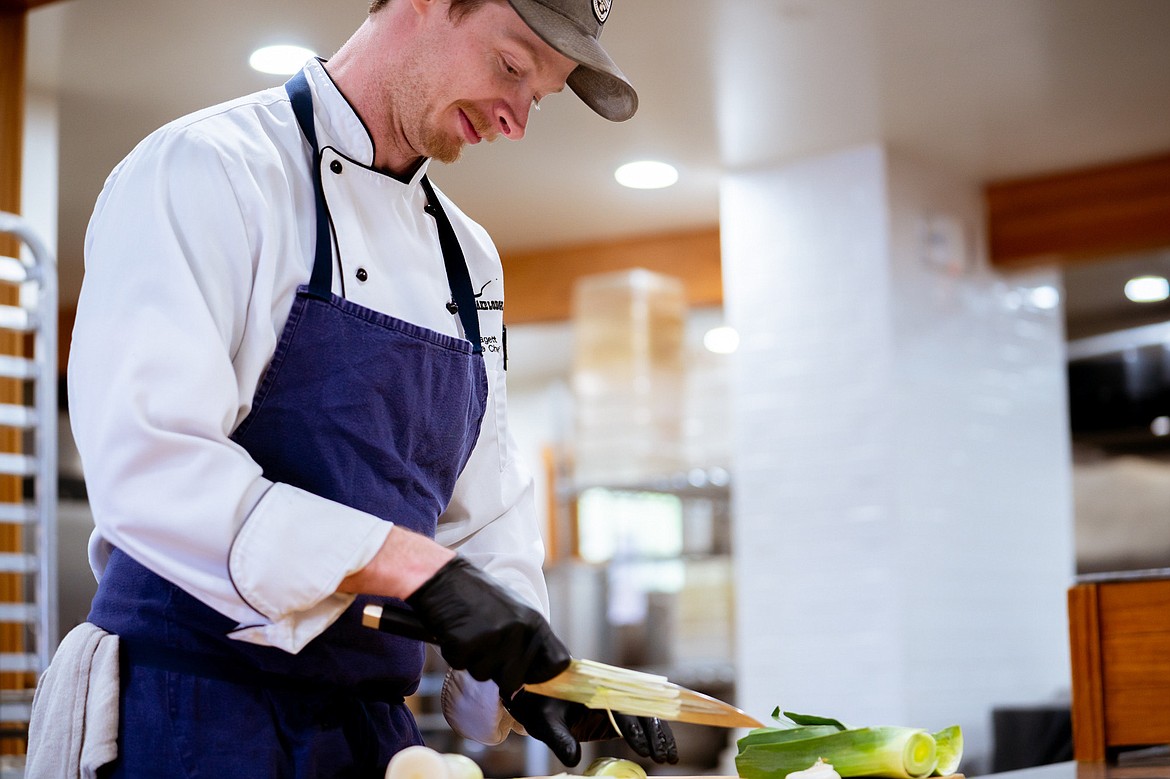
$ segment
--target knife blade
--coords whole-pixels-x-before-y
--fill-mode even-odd
[[[657,717],[674,721],[729,728],[763,728],[762,723],[739,709],[715,698],[672,683],[661,677],[632,671],[594,661],[574,659],[567,670],[546,682],[524,685],[524,689],[538,694],[579,703],[593,709],[613,709],[629,715]],[[437,640],[408,607],[392,603],[365,605],[361,623],[367,627],[435,645]],[[652,685],[634,687],[643,701],[635,700],[630,688],[621,689],[623,682],[636,682],[640,679],[653,681]],[[619,705],[607,705],[609,698],[614,698]]]

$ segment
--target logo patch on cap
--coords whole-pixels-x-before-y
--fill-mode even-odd
[[[612,4],[612,0],[592,0],[593,12],[599,24],[604,24],[606,21],[610,12]]]

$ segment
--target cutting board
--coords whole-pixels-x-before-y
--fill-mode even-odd
[[[706,775],[702,776],[680,776],[662,777],[662,779],[738,779],[738,777],[732,776],[719,776]],[[935,777],[932,779],[966,779],[964,774],[960,773],[956,773],[942,777]],[[540,776],[538,777],[524,777],[520,779],[551,779],[547,776]],[[649,779],[655,779],[655,775],[651,774]]]

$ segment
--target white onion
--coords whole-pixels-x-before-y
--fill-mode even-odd
[[[384,779],[447,779],[449,775],[447,764],[442,755],[436,751],[425,746],[415,745],[405,748],[394,755],[388,765]]]
[[[482,770],[474,760],[461,754],[448,753],[441,755],[448,768],[449,779],[485,779]]]

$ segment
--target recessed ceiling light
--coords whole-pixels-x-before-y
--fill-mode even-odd
[[[662,162],[654,161],[638,161],[623,165],[616,170],[615,175],[616,180],[624,186],[637,189],[657,189],[671,186],[677,182],[679,177],[678,172],[673,166]]]
[[[250,66],[256,70],[267,74],[284,75],[291,75],[301,70],[307,60],[315,56],[315,52],[303,47],[291,45],[274,45],[261,48],[253,52],[249,60]]]
[[[710,351],[717,354],[731,354],[737,351],[740,339],[737,331],[729,326],[720,326],[707,331],[703,338],[704,346]]]
[[[1141,303],[1160,302],[1170,297],[1170,284],[1165,277],[1158,276],[1141,276],[1129,280],[1125,286],[1125,295],[1131,301]]]
[[[1031,289],[1028,294],[1028,299],[1032,306],[1038,309],[1045,310],[1050,310],[1056,308],[1060,302],[1060,293],[1056,288],[1050,285],[1044,285]]]

